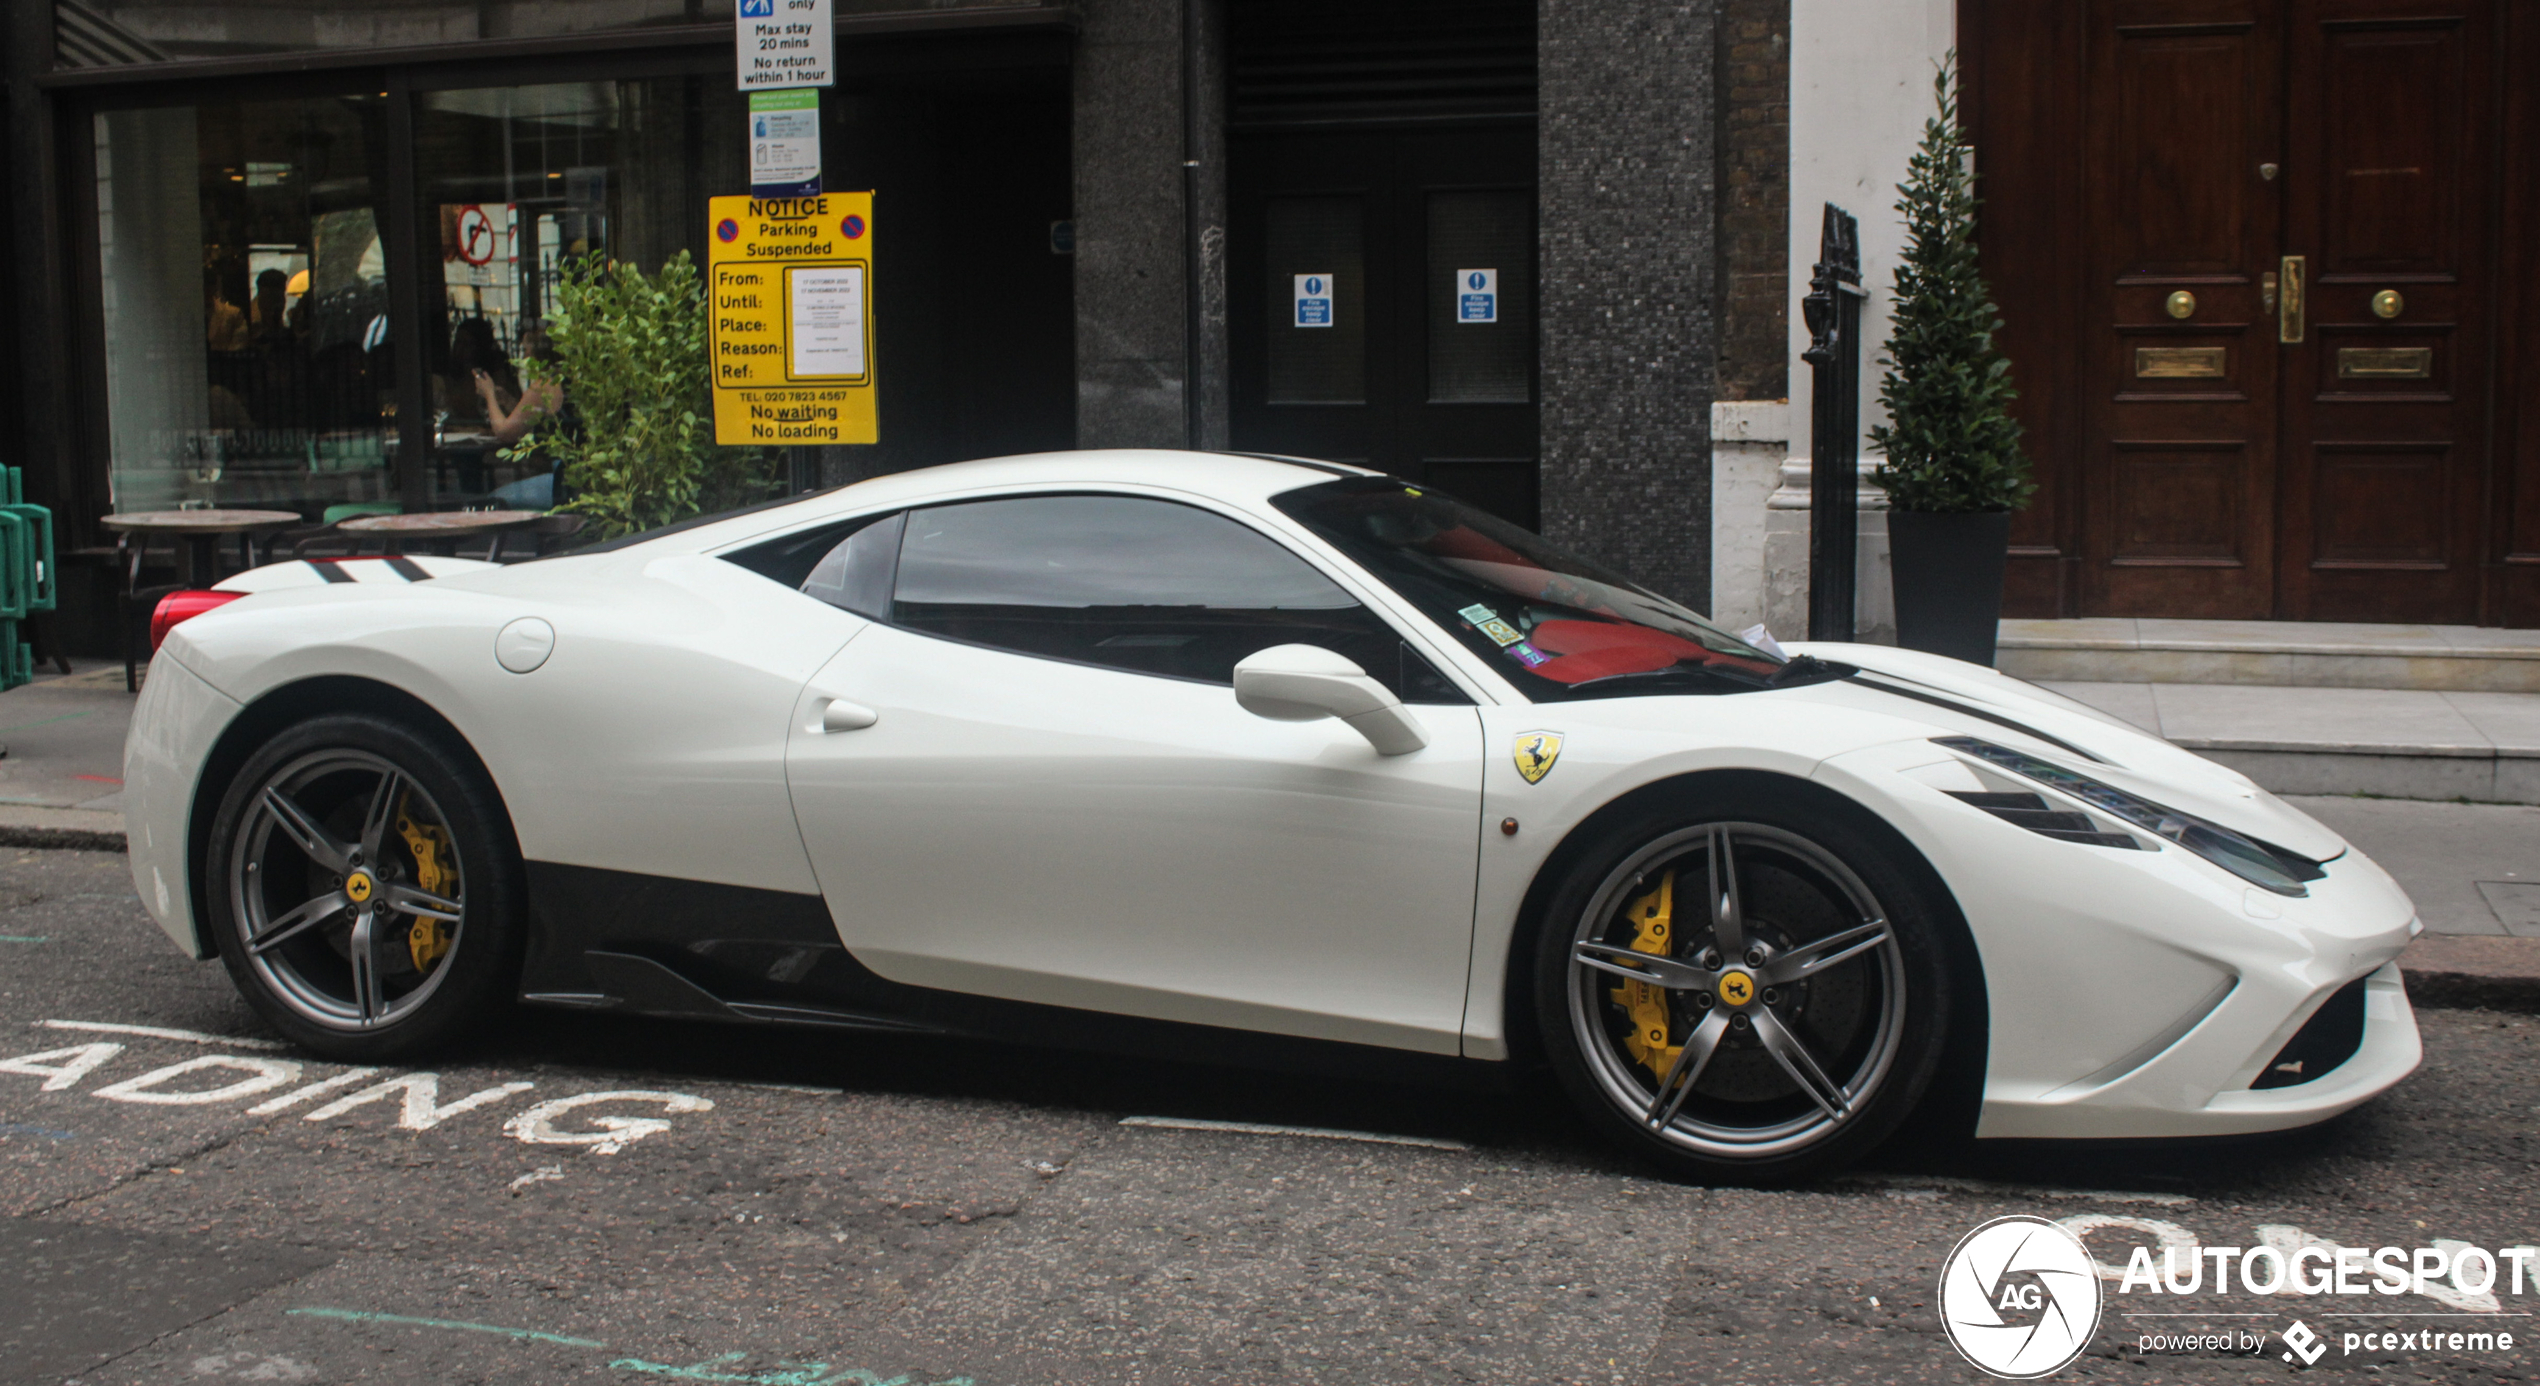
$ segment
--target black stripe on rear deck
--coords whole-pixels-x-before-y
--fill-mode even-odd
[[[324,560],[306,560],[309,566],[318,572],[325,582],[332,584],[354,582],[354,578],[343,570],[336,562]]]
[[[387,556],[386,561],[391,570],[410,582],[429,580],[432,574],[408,557],[400,555]]]

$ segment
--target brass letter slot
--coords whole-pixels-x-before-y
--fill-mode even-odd
[[[2222,347],[2137,347],[2135,351],[2135,374],[2138,378],[2157,379],[2217,379],[2225,376],[2227,348]]]
[[[2433,349],[2429,347],[2383,348],[2344,347],[2338,350],[2338,375],[2342,379],[2430,379]]]
[[[2279,264],[2279,295],[2278,299],[2279,341],[2284,344],[2298,344],[2304,341],[2306,333],[2307,309],[2305,290],[2306,256],[2283,256]]]

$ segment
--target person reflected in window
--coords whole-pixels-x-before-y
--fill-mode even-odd
[[[207,269],[204,277],[206,305],[206,339],[208,347],[215,352],[240,352],[248,346],[249,332],[246,316],[239,306],[231,302],[223,291],[217,273]]]
[[[440,393],[440,407],[455,419],[472,419],[481,415],[490,425],[517,404],[520,392],[517,374],[498,341],[492,321],[480,316],[461,319],[452,329],[449,354],[450,371],[435,374],[435,387]],[[490,396],[484,387],[489,381],[493,387]]]
[[[250,308],[249,327],[252,341],[259,346],[280,343],[289,331],[285,321],[286,292],[290,276],[277,269],[267,269],[257,276]]]
[[[493,437],[500,445],[510,445],[530,433],[544,419],[561,413],[566,405],[562,388],[552,380],[540,380],[515,393],[513,402],[506,407],[497,381],[482,365],[473,370],[475,388],[485,406]],[[557,359],[555,349],[543,326],[533,325],[522,334],[520,356],[551,364]]]

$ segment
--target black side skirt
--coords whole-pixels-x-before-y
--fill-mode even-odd
[[[865,967],[842,945],[824,897],[533,861],[526,863],[532,922],[519,999],[540,1006],[739,1023],[951,1036],[1361,1079],[1384,1077],[1436,1086],[1495,1089],[1504,1085],[1505,1064],[1010,1001],[891,982]]]

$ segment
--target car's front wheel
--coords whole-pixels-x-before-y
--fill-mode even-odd
[[[499,799],[476,766],[436,738],[400,721],[347,713],[300,722],[258,750],[233,780],[216,815],[208,853],[210,921],[231,978],[249,1002],[285,1035],[327,1058],[356,1062],[398,1060],[446,1044],[509,1000],[521,932],[518,858]]]
[[[1686,794],[1624,812],[1596,828],[1598,844],[1573,862],[1551,895],[1539,937],[1536,1008],[1551,1065],[1574,1101],[1612,1137],[1688,1177],[1733,1182],[1785,1183],[1857,1159],[1898,1127],[1929,1085],[1944,1046],[1951,1008],[1945,903],[1863,825],[1798,791],[1751,788]]]

